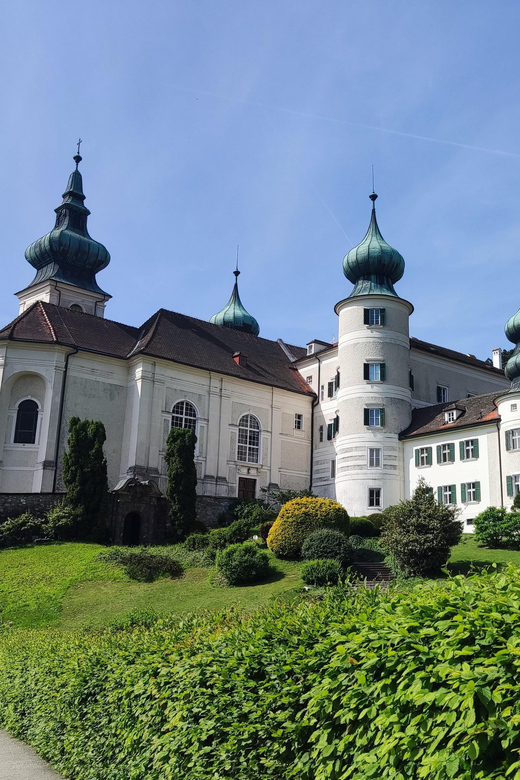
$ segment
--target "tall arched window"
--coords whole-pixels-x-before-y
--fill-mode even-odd
[[[172,412],[172,428],[181,429],[187,428],[188,429],[196,430],[197,414],[195,407],[188,401],[179,401],[174,406]]]
[[[254,416],[250,414],[244,414],[239,421],[237,459],[244,462],[251,463],[259,463],[260,434],[260,425],[258,419]]]
[[[38,404],[32,400],[22,400],[18,406],[15,428],[14,443],[34,444],[36,440],[36,436],[38,417]]]

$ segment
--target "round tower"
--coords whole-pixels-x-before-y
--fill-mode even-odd
[[[340,368],[340,388],[337,395],[339,430],[336,440],[336,497],[354,517],[371,514],[404,499],[404,464],[399,435],[410,423],[412,411],[409,330],[409,317],[414,307],[396,294],[393,285],[404,275],[404,258],[384,240],[378,227],[375,208],[376,193],[371,193],[372,213],[368,230],[362,242],[347,254],[343,262],[344,275],[355,285],[349,297],[339,302],[334,309],[339,316],[338,361]]]

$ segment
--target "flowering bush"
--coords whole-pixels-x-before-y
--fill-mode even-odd
[[[349,532],[349,517],[347,511],[337,502],[329,499],[305,497],[292,500],[282,506],[281,510],[270,531],[267,540],[268,547],[279,557],[295,558],[299,556],[303,542],[312,532],[325,528],[333,528],[345,534]]]

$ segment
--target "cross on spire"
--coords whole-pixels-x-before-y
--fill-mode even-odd
[[[80,154],[80,146],[82,142],[83,141],[80,137],[77,143],[77,153],[73,158],[76,163],[76,169],[78,169],[79,162],[83,159],[82,158]]]

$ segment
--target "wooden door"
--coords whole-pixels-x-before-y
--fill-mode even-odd
[[[256,487],[256,480],[254,479],[239,477],[238,486],[238,498],[243,499],[255,499]]]

